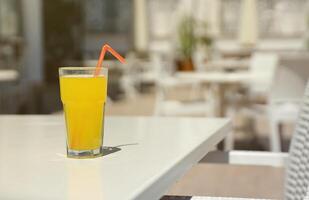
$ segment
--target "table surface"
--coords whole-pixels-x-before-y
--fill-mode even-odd
[[[230,132],[231,125],[229,119],[187,118],[118,117],[107,117],[105,123],[105,129],[104,146],[120,146],[121,150],[99,158],[78,160],[65,157],[65,128],[63,116],[30,116],[0,116],[0,199],[76,199],[106,199],[110,200],[129,199],[157,199],[164,195],[168,188],[220,141]]]

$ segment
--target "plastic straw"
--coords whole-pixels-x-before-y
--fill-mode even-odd
[[[106,45],[103,45],[101,51],[99,59],[97,63],[96,70],[95,68],[94,76],[98,76],[100,74],[101,66],[102,68],[102,63],[103,63],[106,52],[107,51],[108,51],[122,63],[125,63],[125,59],[119,54],[111,47],[107,44],[104,44]]]

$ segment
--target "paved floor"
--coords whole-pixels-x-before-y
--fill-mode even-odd
[[[266,167],[244,166],[234,165],[212,164],[199,163],[199,164],[195,166],[182,178],[172,186],[168,192],[169,195],[174,195],[205,196],[235,197],[257,198],[278,199],[283,199],[284,168]]]

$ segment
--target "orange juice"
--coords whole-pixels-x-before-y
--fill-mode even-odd
[[[60,83],[61,99],[63,103],[66,121],[67,135],[67,145],[68,149],[78,151],[84,151],[97,149],[101,147],[103,142],[103,130],[102,130],[104,119],[104,109],[107,93],[107,77],[101,75],[96,77],[89,75],[69,75],[67,76],[60,76]]]

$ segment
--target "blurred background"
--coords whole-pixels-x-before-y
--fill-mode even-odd
[[[227,117],[233,120],[233,130],[219,148],[226,150],[254,150],[278,152],[287,151],[302,97],[309,74],[309,1],[305,0],[86,0],[0,0],[0,114],[45,114],[62,115],[62,107],[59,92],[58,68],[62,66],[95,66],[103,43],[107,43],[120,53],[126,57],[126,64],[122,65],[109,54],[103,65],[109,68],[108,99],[106,115],[180,116],[201,117]],[[194,194],[240,196],[271,198],[282,198],[282,189],[283,169],[265,168],[252,173],[245,167],[227,169],[223,166],[207,164],[203,167],[199,165],[190,171],[183,181],[171,190],[171,194],[188,194],[191,188]],[[221,179],[218,175],[232,177],[230,181]],[[274,177],[270,180],[263,181],[268,175]],[[236,176],[239,183],[233,184]],[[246,178],[251,175],[253,182]],[[205,181],[196,181],[200,177]]]
[[[59,96],[58,71],[59,66],[95,66],[102,44],[107,43],[126,57],[127,63],[123,66],[109,55],[104,65],[109,68],[109,85],[107,111],[107,115],[185,116],[228,117],[233,118],[234,130],[222,148],[276,151],[287,151],[299,105],[309,73],[308,61],[309,35],[308,28],[309,22],[308,1],[304,0],[148,0],[55,0],[51,1],[35,0],[0,0],[0,114],[62,114],[62,108]]]
[[[58,70],[59,66],[95,66],[102,44],[107,43],[126,57],[127,63],[122,66],[109,55],[104,65],[109,68],[108,115],[189,116],[232,117],[234,124],[234,131],[227,144],[228,148],[259,150],[286,151],[288,146],[298,108],[297,101],[301,99],[302,93],[309,74],[308,61],[309,35],[308,30],[309,20],[308,1],[304,0],[134,0],[127,1],[115,0],[56,0],[52,1],[34,0],[0,0],[0,114],[61,114],[62,107],[59,95]]]

